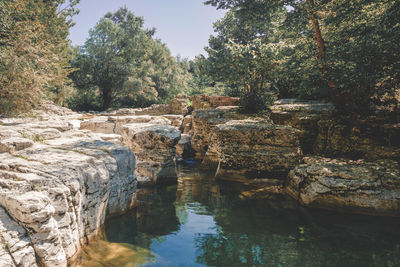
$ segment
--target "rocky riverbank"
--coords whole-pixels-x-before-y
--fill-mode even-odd
[[[3,244],[0,248],[0,262],[2,266],[66,266],[92,238],[96,237],[107,216],[123,213],[140,204],[136,196],[147,187],[174,182],[177,178],[176,162],[184,158],[195,157],[208,170],[214,170],[216,179],[242,184],[242,198],[269,198],[276,195],[288,195],[299,201],[302,205],[350,212],[396,216],[400,215],[400,169],[398,162],[400,155],[400,129],[399,125],[375,124],[371,123],[350,126],[333,119],[334,107],[329,103],[310,101],[306,102],[290,99],[277,101],[270,112],[254,115],[245,115],[238,112],[238,98],[199,96],[190,98],[180,97],[173,100],[170,105],[156,105],[143,109],[123,109],[98,113],[79,114],[46,102],[34,114],[34,118],[6,118],[0,120],[0,237]]]

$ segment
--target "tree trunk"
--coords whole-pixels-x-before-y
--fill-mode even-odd
[[[310,17],[313,28],[315,33],[314,40],[317,44],[318,48],[318,55],[317,57],[320,62],[321,66],[321,70],[323,75],[324,76],[328,86],[332,91],[333,92],[335,97],[339,97],[339,93],[336,86],[334,82],[330,81],[326,76],[327,76],[328,71],[325,60],[325,52],[326,50],[325,41],[322,36],[320,25],[315,11],[315,1],[313,0],[307,0],[310,4]]]
[[[112,98],[112,89],[110,88],[103,88],[103,95],[102,93],[103,101],[103,109],[105,110],[109,108],[111,104]]]

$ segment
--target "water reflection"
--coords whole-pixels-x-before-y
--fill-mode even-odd
[[[105,239],[88,247],[81,260],[83,266],[263,266],[400,266],[400,219],[343,214],[317,210],[305,210],[289,199],[269,200],[240,200],[239,193],[227,184],[216,184],[212,177],[192,167],[189,169],[181,168],[180,177],[177,185],[151,190],[142,190],[137,194],[143,205],[125,215],[108,220],[105,226]],[[90,265],[93,261],[98,265]]]

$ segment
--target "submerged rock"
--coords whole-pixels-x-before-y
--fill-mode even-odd
[[[389,215],[400,215],[400,170],[397,162],[388,160],[383,160],[371,162],[367,162],[362,160],[356,161],[315,157],[305,158],[304,163],[296,167],[289,174],[287,190],[290,195],[299,200],[301,204],[308,206],[359,213]]]

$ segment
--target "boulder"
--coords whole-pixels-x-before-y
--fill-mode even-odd
[[[122,143],[130,148],[135,154],[137,160],[136,167],[136,175],[140,186],[159,184],[176,182],[177,176],[176,163],[175,159],[176,151],[175,147],[181,136],[181,132],[173,126],[148,123],[141,124],[137,123],[124,125],[121,129]]]
[[[356,213],[361,213],[377,215],[400,215],[400,171],[398,162],[387,160],[381,160],[369,162],[361,160],[356,161],[341,159],[333,159],[318,157],[309,157],[304,159],[304,163],[299,165],[289,173],[287,192],[305,206],[338,210]]]
[[[240,98],[235,97],[223,96],[215,96],[201,95],[191,96],[192,104],[192,106],[194,110],[216,108],[222,106],[238,106],[240,103]]]

